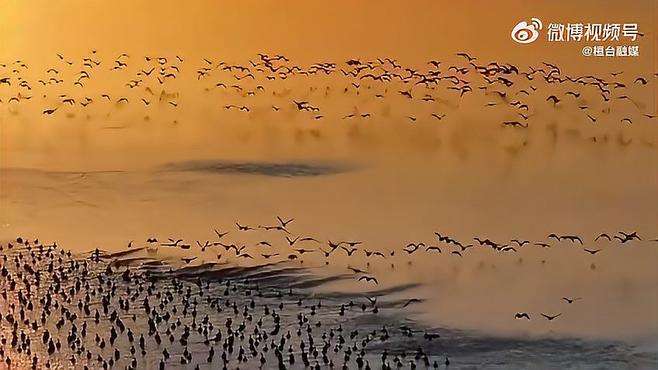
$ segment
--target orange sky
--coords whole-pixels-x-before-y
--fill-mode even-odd
[[[328,6],[323,2],[294,0],[283,3],[276,1],[196,1],[183,6],[177,1],[141,2],[118,0],[109,5],[103,1],[31,2],[4,2],[0,6],[0,29],[3,35],[0,56],[44,57],[59,52],[66,54],[80,54],[93,48],[112,53],[124,51],[140,54],[157,53],[180,53],[190,56],[198,55],[231,58],[243,57],[264,50],[288,54],[300,60],[339,59],[356,56],[369,57],[394,56],[409,62],[418,62],[463,50],[468,50],[486,59],[520,61],[546,59],[560,63],[581,64],[588,69],[613,66],[623,69],[632,68],[639,63],[655,63],[656,1],[647,0],[628,2],[591,0],[585,1],[470,1],[466,2],[416,1],[412,4],[396,1],[337,1]],[[550,45],[543,39],[531,45],[517,45],[510,40],[509,33],[515,23],[538,16],[546,25],[550,22],[593,22],[610,23],[638,22],[641,30],[651,34],[643,42],[641,60],[597,60],[590,64],[580,58],[578,48],[565,45]]]

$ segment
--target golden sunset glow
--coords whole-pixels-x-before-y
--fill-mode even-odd
[[[0,3],[0,260],[1,363],[9,368],[259,368],[415,368],[655,368],[658,327],[658,101],[657,6],[655,1],[376,1],[192,1],[7,1]],[[561,24],[570,33],[574,24],[601,25],[600,34],[579,40],[552,40]],[[526,44],[512,40],[514,26],[537,27],[537,39]]]

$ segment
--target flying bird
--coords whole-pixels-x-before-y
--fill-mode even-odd
[[[374,277],[365,275],[363,276],[362,276],[358,279],[359,281],[374,282],[376,284],[378,284],[378,280]]]
[[[550,315],[542,313],[540,314],[547,319],[549,321],[551,321],[561,316],[563,314],[561,313],[554,315]]]

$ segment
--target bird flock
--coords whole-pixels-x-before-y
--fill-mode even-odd
[[[627,76],[622,71],[601,75],[571,75],[554,63],[545,62],[527,68],[499,61],[484,61],[462,52],[450,57],[450,61],[431,60],[423,67],[404,66],[394,58],[381,58],[366,60],[355,58],[342,62],[324,61],[306,65],[295,63],[285,56],[260,53],[246,63],[236,63],[209,57],[191,63],[182,57],[148,56],[135,58],[125,53],[105,61],[95,49],[81,58],[72,59],[57,53],[54,64],[43,71],[32,71],[25,60],[0,63],[0,102],[13,111],[30,102],[38,104],[44,116],[52,116],[63,111],[68,117],[78,113],[91,115],[89,108],[96,105],[106,110],[108,115],[125,106],[138,106],[146,111],[145,119],[155,109],[175,111],[184,103],[184,97],[178,90],[177,80],[197,84],[207,95],[209,102],[221,110],[240,113],[295,111],[309,121],[365,121],[383,116],[377,105],[395,99],[402,108],[395,118],[413,125],[423,122],[446,122],[450,120],[451,101],[460,102],[474,95],[485,101],[483,109],[497,108],[509,118],[492,123],[502,128],[527,129],[540,120],[538,113],[574,109],[582,122],[597,125],[604,123],[626,126],[636,123],[654,121],[657,117],[655,112],[647,111],[642,98],[650,96],[658,73],[646,76]],[[124,82],[122,89],[97,93],[91,88],[97,75],[101,75],[101,83],[117,80]],[[329,106],[328,96],[344,95],[351,102],[367,100],[367,105],[336,108]],[[608,134],[588,138],[595,142],[608,142]],[[629,145],[632,140],[621,138],[619,144]],[[267,106],[255,97],[266,96]],[[289,81],[298,81],[293,85],[284,85]],[[653,148],[654,142],[643,142]]]
[[[392,300],[377,287],[380,283],[373,267],[377,264],[395,269],[397,263],[413,264],[416,258],[444,255],[457,261],[467,258],[477,249],[489,250],[497,255],[522,254],[527,248],[555,248],[563,245],[581,250],[592,259],[609,248],[633,248],[645,243],[657,243],[658,239],[644,239],[635,231],[604,232],[590,239],[580,235],[551,233],[543,240],[516,238],[504,242],[477,235],[468,242],[442,232],[435,232],[430,242],[419,240],[388,249],[375,248],[360,240],[326,240],[294,231],[294,219],[276,216],[271,225],[255,225],[239,222],[225,232],[214,229],[210,240],[189,242],[182,238],[149,236],[144,242],[129,241],[123,251],[110,253],[97,248],[86,254],[77,256],[53,243],[47,244],[21,237],[1,245],[0,356],[8,366],[39,368],[63,367],[78,368],[166,368],[174,366],[189,368],[338,368],[347,369],[445,367],[450,365],[451,357],[439,343],[445,340],[440,329],[431,330],[384,319],[388,313],[407,309],[425,300],[418,298]],[[303,288],[320,285],[323,280],[304,279],[303,267],[315,261],[345,270],[337,279],[351,279],[362,288],[360,293],[344,296],[313,294]],[[564,316],[562,312],[541,312],[536,315],[549,322]],[[509,315],[518,320],[532,320],[536,313],[518,312]],[[587,298],[566,296],[561,299],[567,306]],[[263,239],[255,243],[244,243],[248,235]],[[147,257],[130,257],[141,250]]]
[[[8,367],[41,368],[209,368],[313,368],[372,369],[449,367],[454,360],[444,331],[398,321],[394,314],[424,303],[422,298],[393,299],[386,294],[386,278],[381,271],[436,258],[464,261],[480,249],[496,256],[521,255],[531,248],[575,248],[596,268],[596,260],[610,248],[632,248],[658,242],[635,231],[607,231],[594,236],[552,233],[541,240],[521,238],[498,240],[480,235],[464,239],[440,230],[424,238],[385,248],[360,240],[343,240],[295,231],[295,219],[275,216],[269,224],[245,223],[242,219],[223,229],[213,229],[206,240],[187,240],[176,235],[149,236],[143,241],[129,241],[123,251],[111,253],[98,248],[77,256],[56,244],[21,237],[0,244],[0,357]],[[541,113],[572,109],[583,124],[624,126],[655,122],[657,115],[646,110],[642,97],[652,95],[658,74],[630,76],[618,71],[603,75],[571,75],[553,62],[524,67],[500,61],[483,61],[462,51],[443,60],[431,60],[422,66],[404,65],[394,58],[350,59],[341,62],[323,61],[304,66],[283,55],[261,53],[241,64],[210,57],[192,60],[179,55],[138,57],[122,53],[111,59],[94,50],[76,59],[57,53],[52,64],[38,71],[24,59],[0,63],[0,104],[18,115],[23,106],[36,105],[44,121],[60,116],[93,115],[105,111],[107,117],[127,107],[142,110],[147,118],[161,110],[173,116],[189,101],[180,89],[183,82],[199,89],[217,110],[228,115],[289,114],[309,122],[351,122],[358,124],[384,117],[385,102],[396,101],[394,118],[412,127],[423,124],[450,124],[457,106],[471,99],[485,102],[481,110],[496,109],[508,118],[488,123],[504,131],[526,132],[542,120]],[[569,317],[568,306],[587,302],[587,296],[556,297],[566,308],[558,312],[510,312],[509,318],[521,324],[537,318],[544,326]],[[343,271],[326,279],[347,280],[358,288],[355,294],[331,295],[310,291],[326,281],[307,271],[317,265]],[[331,107],[329,97],[344,96],[350,107]],[[588,138],[592,143],[612,142],[607,132]],[[94,84],[121,80],[121,86],[109,91]],[[619,135],[616,144],[630,146],[634,141]],[[653,148],[655,143],[643,137],[639,141]]]

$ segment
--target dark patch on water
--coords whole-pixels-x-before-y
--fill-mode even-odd
[[[185,162],[167,164],[161,168],[166,171],[184,171],[201,172],[223,174],[237,174],[256,175],[278,177],[307,177],[338,174],[350,171],[355,167],[340,163],[314,163],[292,162],[285,163],[267,162],[242,162],[220,161],[187,161]]]

